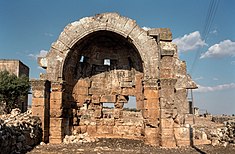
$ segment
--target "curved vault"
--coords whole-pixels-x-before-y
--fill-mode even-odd
[[[121,16],[116,13],[103,13],[105,14],[100,14],[93,17],[86,17],[81,19],[66,26],[64,30],[60,35],[57,41],[53,43],[49,52],[47,56],[47,60],[45,60],[44,65],[47,69],[47,75],[48,73],[47,79],[50,79],[52,81],[56,81],[60,79],[63,75],[63,68],[64,62],[67,56],[76,43],[81,41],[82,39],[95,32],[101,31],[105,31],[112,32],[121,36],[125,39],[129,41],[137,50],[143,62],[143,67],[145,74],[145,78],[156,78],[157,76],[153,76],[153,70],[150,70],[151,66],[158,67],[159,49],[158,45],[154,38],[148,35],[146,31],[139,27],[134,20]]]

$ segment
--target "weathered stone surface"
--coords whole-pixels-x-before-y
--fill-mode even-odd
[[[90,17],[85,17],[66,26],[56,42],[52,44],[51,48],[47,56],[40,60],[42,67],[47,68],[47,72],[41,79],[50,81],[51,88],[43,88],[43,86],[35,84],[33,90],[33,112],[42,119],[44,125],[44,129],[49,127],[48,121],[50,120],[50,143],[57,143],[62,142],[64,135],[68,135],[75,130],[80,133],[80,137],[74,136],[66,136],[64,140],[67,143],[74,143],[81,142],[81,134],[88,133],[89,136],[97,135],[103,137],[116,137],[144,139],[146,144],[169,147],[188,145],[188,135],[184,124],[190,123],[185,118],[185,114],[189,113],[190,107],[187,101],[186,89],[196,88],[195,84],[187,74],[185,63],[179,60],[176,46],[172,42],[172,34],[169,28],[156,28],[146,31],[138,26],[134,20],[121,16],[116,13],[105,13]],[[136,96],[136,109],[125,109],[126,103],[129,103],[129,96]],[[106,107],[105,103],[110,103],[111,107]],[[132,113],[124,111],[126,110],[132,111]],[[47,111],[47,115],[43,114]]]
[[[159,37],[159,40],[164,41],[172,41],[172,34],[169,28],[153,28],[149,30],[148,31],[148,35],[155,37]]]
[[[103,95],[100,100],[100,102],[107,103],[115,103],[116,101],[116,95]]]

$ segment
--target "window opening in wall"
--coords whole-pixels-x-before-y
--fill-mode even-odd
[[[113,118],[114,104],[115,103],[103,103],[102,112],[102,113],[103,116],[101,117],[106,118]]]
[[[137,111],[136,106],[136,97],[134,96],[128,96],[129,99],[127,103],[124,104],[124,110],[136,112]]]
[[[111,62],[110,63],[110,59],[104,59],[104,65],[110,66]]]
[[[141,119],[142,117],[142,115],[140,111],[136,109],[136,97],[134,96],[128,96],[129,98],[128,102],[124,104],[124,105],[123,109],[124,107],[123,117],[128,117],[130,119]]]
[[[84,58],[85,60],[84,56],[81,56],[79,63],[80,62],[84,62]]]

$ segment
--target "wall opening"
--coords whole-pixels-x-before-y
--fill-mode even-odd
[[[112,103],[102,103],[102,118],[113,118],[114,106],[114,104]]]

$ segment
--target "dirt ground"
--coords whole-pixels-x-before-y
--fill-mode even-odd
[[[65,144],[51,145],[53,144],[40,145],[36,147],[27,154],[83,154],[81,153],[90,154],[124,154],[122,153],[129,154],[157,154],[155,153],[164,154],[171,154],[175,153],[182,154],[205,154],[203,153],[210,154],[235,154],[235,145],[229,145],[225,147],[223,146],[215,146],[207,145],[191,147],[172,148],[170,149],[155,147],[149,146],[144,144],[143,141],[134,140],[122,139],[99,139],[99,141],[90,143],[72,144]]]

